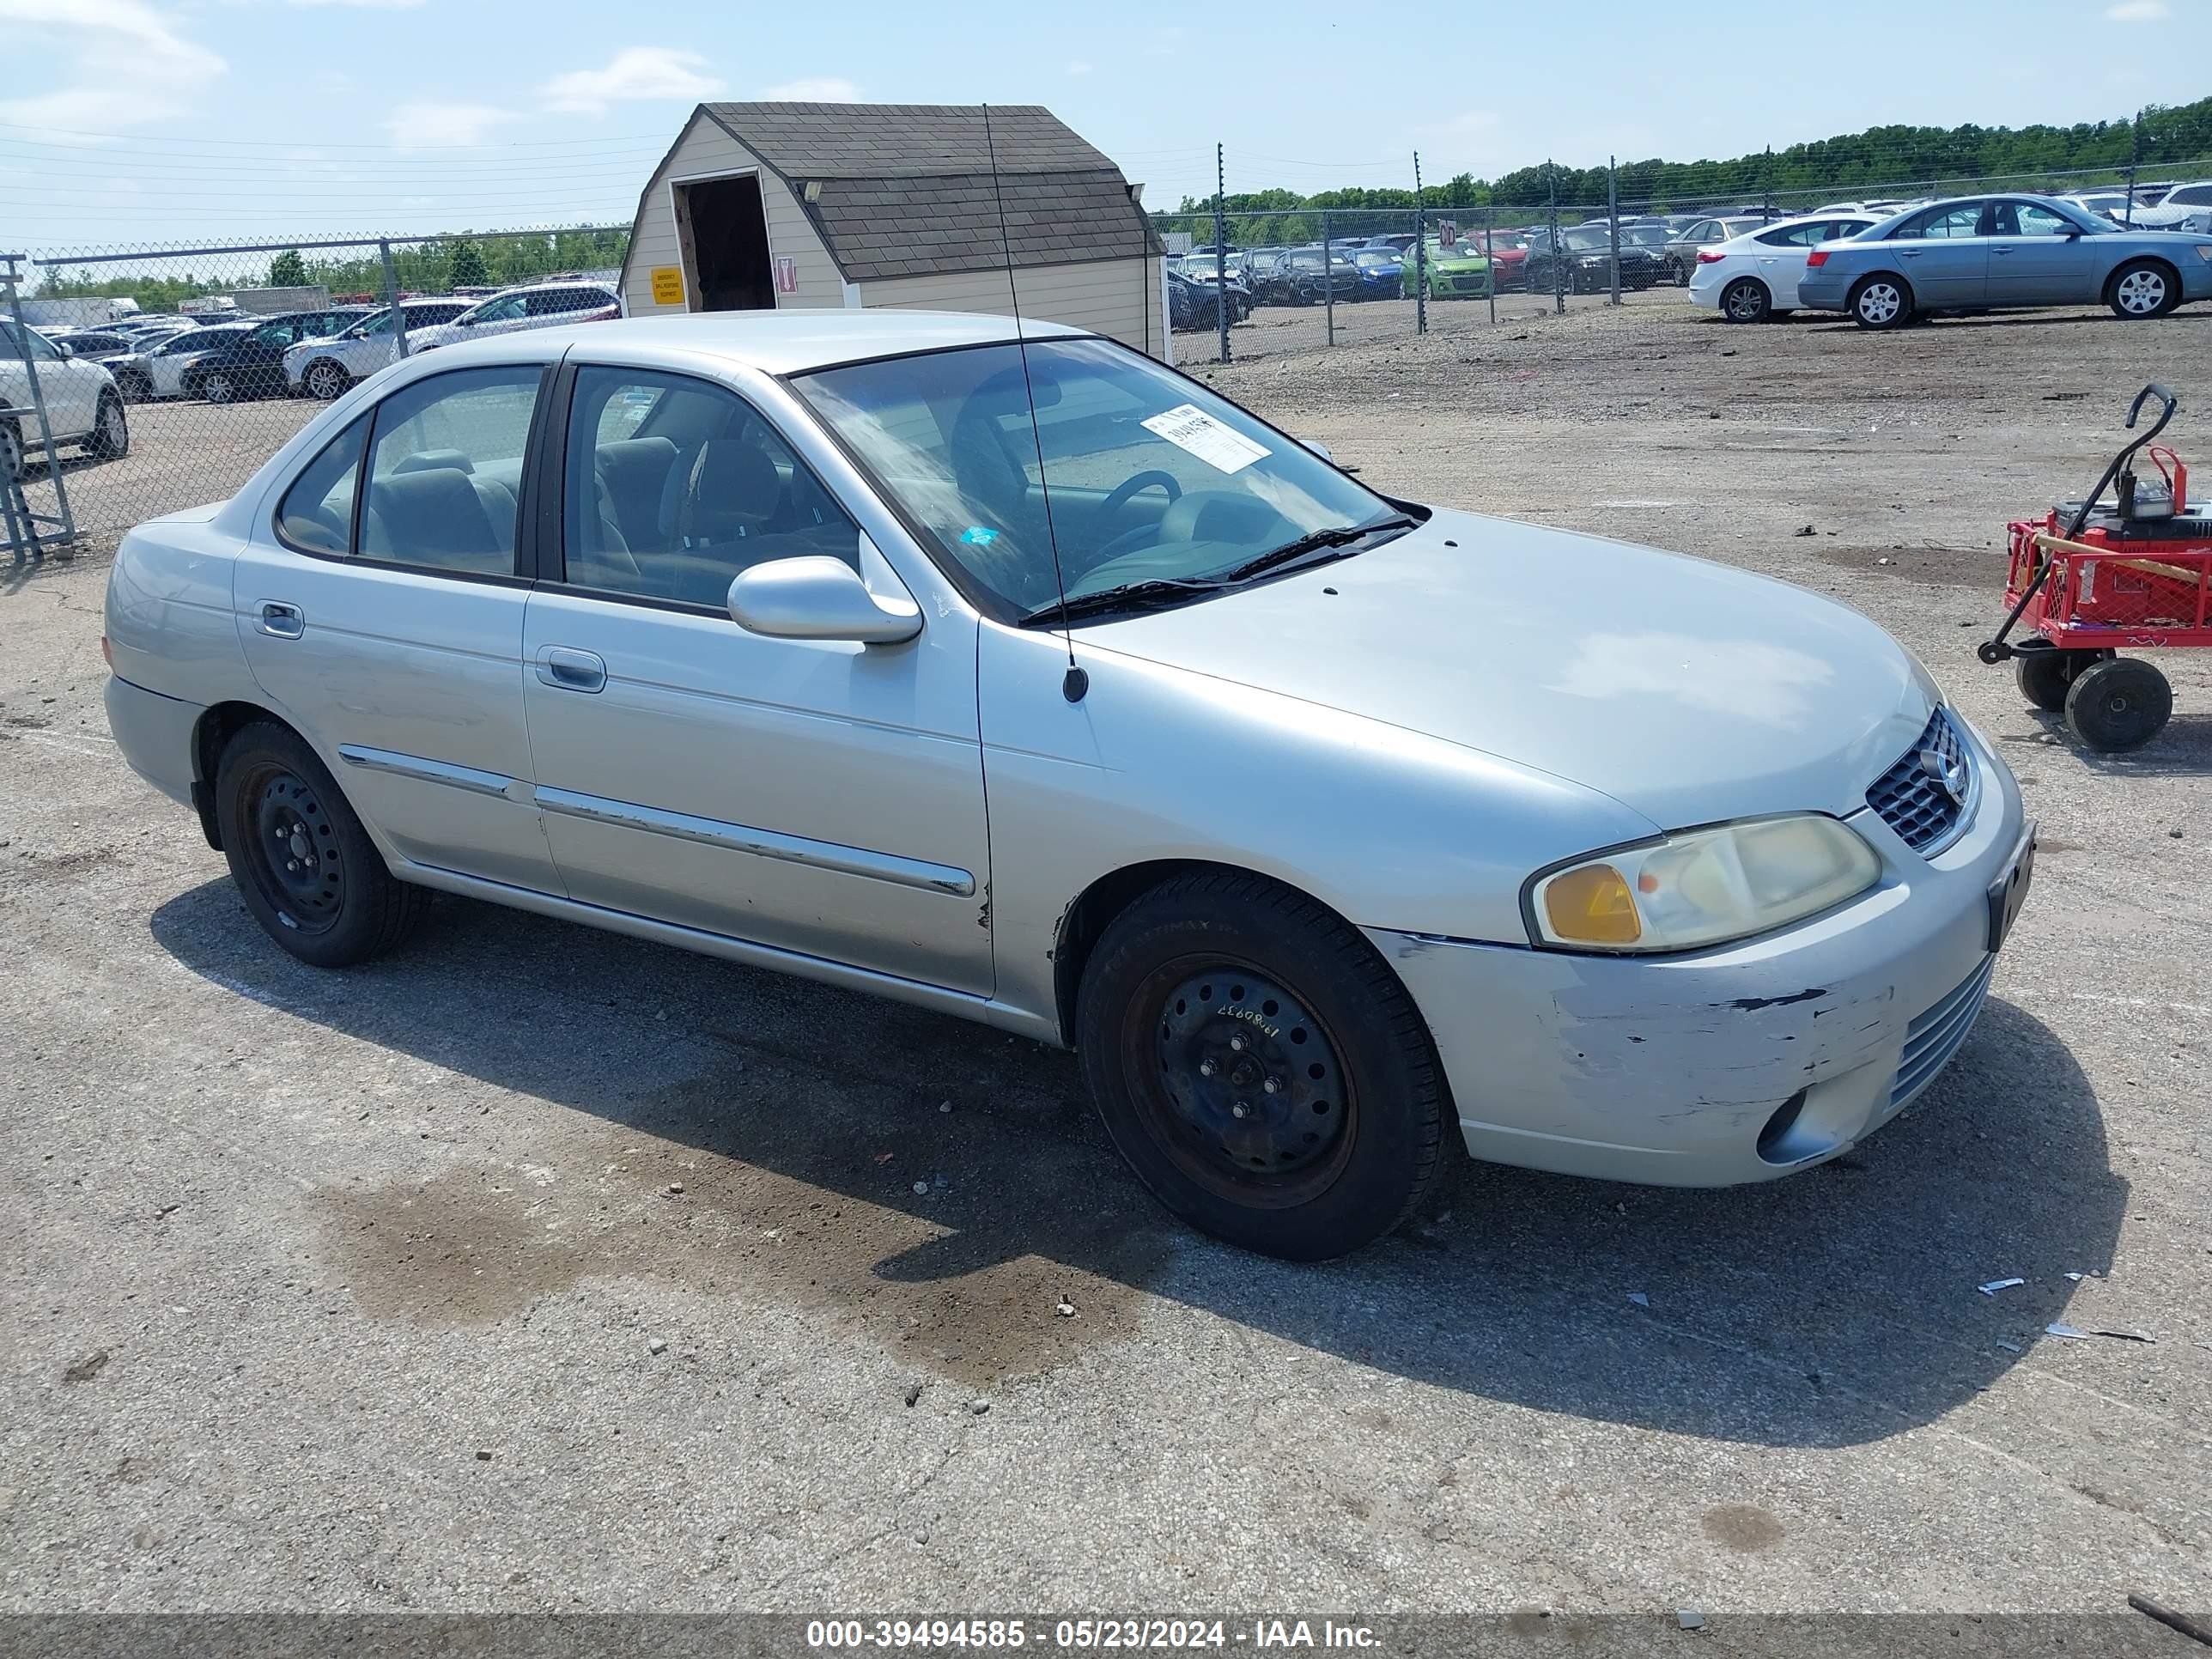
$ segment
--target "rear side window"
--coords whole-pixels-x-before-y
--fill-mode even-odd
[[[383,400],[375,412],[359,550],[364,556],[432,569],[481,574],[513,574],[522,472],[543,374],[533,365],[454,371],[416,382]]]
[[[277,528],[282,540],[301,550],[331,556],[348,556],[353,552],[354,505],[362,451],[370,421],[366,414],[347,426],[331,440],[297,477],[282,499],[277,514]]]
[[[1983,215],[1983,204],[1972,203],[1946,209],[1933,209],[1907,222],[1892,234],[1895,240],[1950,240],[1978,236]]]

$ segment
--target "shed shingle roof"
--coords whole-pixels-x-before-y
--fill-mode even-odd
[[[706,104],[704,112],[788,183],[848,282],[1000,268],[1007,260],[1022,268],[1154,255],[1161,247],[1115,165],[1041,106],[992,106],[988,143],[981,106]],[[805,200],[808,184],[818,186],[815,202]]]

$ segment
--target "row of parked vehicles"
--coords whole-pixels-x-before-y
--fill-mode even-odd
[[[543,326],[612,319],[621,314],[618,296],[608,283],[558,277],[478,297],[404,297],[398,306],[336,303],[306,310],[240,318],[228,313],[212,324],[183,314],[144,314],[104,325],[18,329],[12,320],[0,318],[0,410],[30,408],[29,363],[34,365],[53,442],[99,459],[116,459],[129,451],[127,404],[181,399],[225,404],[266,396],[303,395],[327,402],[398,357],[400,331],[410,356],[453,343]],[[21,416],[0,414],[0,477],[18,477],[40,434]]]

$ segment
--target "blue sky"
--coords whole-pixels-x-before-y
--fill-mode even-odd
[[[1827,8],[1765,5],[1747,36],[1673,0],[1480,9],[1461,1],[1368,8],[1282,0],[1262,5],[971,3],[700,3],[680,0],[0,0],[9,68],[0,85],[0,246],[31,249],[628,220],[640,187],[692,102],[708,97],[1044,103],[1118,161],[1156,206],[1211,187],[1214,142],[1228,144],[1230,188],[1409,183],[1413,149],[1431,179],[1557,160],[1587,166],[1607,156],[1726,155],[1892,122],[2002,125],[2112,118],[2148,101],[2186,102],[2212,89],[2212,0],[1955,0],[1911,9],[1911,27],[1869,50]]]

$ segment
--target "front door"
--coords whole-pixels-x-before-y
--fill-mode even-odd
[[[1985,204],[1978,201],[1931,208],[1908,222],[1889,238],[1901,272],[1911,287],[1916,305],[1922,309],[1947,309],[1978,306],[1985,301],[1990,242],[1982,234]]]
[[[514,574],[521,476],[544,367],[510,365],[439,374],[410,383],[348,426],[293,483],[278,508],[276,540],[257,536],[238,559],[234,589],[239,636],[254,677],[273,704],[313,742],[349,800],[402,855],[418,863],[535,890],[560,891],[531,791],[533,781],[522,694],[522,641],[528,585]],[[367,492],[356,510],[364,449],[368,459]]]
[[[2094,304],[2100,299],[2095,250],[2073,222],[2051,208],[2033,202],[2002,201],[1992,204],[1987,299],[1991,305]]]
[[[917,640],[892,647],[767,638],[738,628],[726,609],[730,581],[748,566],[781,557],[829,554],[889,588],[898,579],[769,421],[725,386],[660,371],[584,366],[576,372],[563,448],[562,568],[531,596],[526,620],[524,694],[547,836],[568,892],[580,901],[939,986],[981,994],[992,988],[987,830],[975,697],[975,623],[965,616],[932,616]]]

